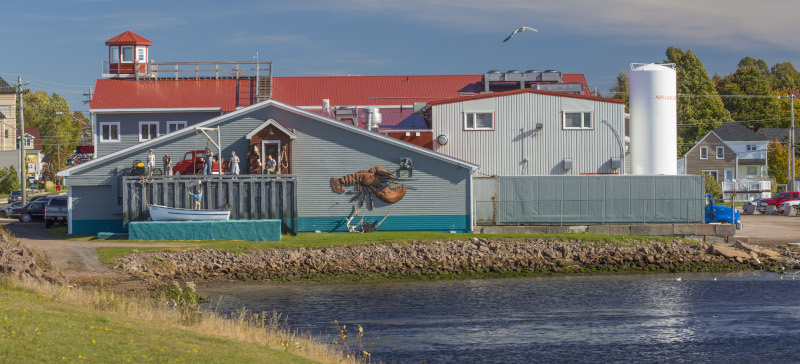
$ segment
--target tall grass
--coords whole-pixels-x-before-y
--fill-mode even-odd
[[[67,287],[35,282],[31,280],[20,281],[6,276],[3,283],[8,286],[21,288],[32,291],[50,301],[64,303],[71,306],[107,312],[137,320],[162,323],[170,327],[191,331],[197,334],[207,335],[271,348],[278,351],[291,353],[313,362],[332,363],[360,362],[351,355],[347,356],[335,347],[326,344],[306,333],[299,332],[290,328],[274,313],[256,314],[243,309],[228,317],[214,311],[198,310],[196,301],[187,292],[180,295],[177,299],[170,299],[166,293],[155,297],[144,295],[124,294],[104,289],[102,285],[98,288],[87,288]]]

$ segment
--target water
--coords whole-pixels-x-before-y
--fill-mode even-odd
[[[800,362],[800,280],[768,273],[739,273],[721,275],[695,274],[683,274],[680,282],[677,275],[625,275],[399,282],[393,281],[346,284],[270,284],[227,287],[204,287],[200,292],[211,297],[220,311],[233,311],[244,306],[253,312],[276,311],[288,316],[288,324],[333,342],[335,333],[330,324],[335,319],[351,328],[364,326],[364,347],[374,358],[385,362],[478,363],[516,362],[704,362]]]

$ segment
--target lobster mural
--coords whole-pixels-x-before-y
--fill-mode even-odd
[[[386,203],[394,203],[402,199],[406,192],[406,185],[394,183],[385,184],[392,179],[397,179],[396,175],[382,167],[377,166],[365,171],[361,171],[339,178],[333,177],[330,181],[331,186],[334,191],[340,194],[345,193],[345,186],[352,185],[356,185],[355,190],[347,192],[351,194],[357,194],[349,201],[354,202],[361,196],[361,200],[359,207],[363,206],[365,200],[369,200],[370,209],[374,208],[373,194]]]

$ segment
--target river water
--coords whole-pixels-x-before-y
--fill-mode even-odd
[[[656,274],[427,281],[387,281],[345,284],[268,284],[201,288],[200,292],[213,299],[213,306],[224,312],[235,311],[243,306],[252,311],[281,312],[292,327],[308,331],[330,342],[336,338],[330,322],[337,320],[351,328],[362,325],[364,329],[364,346],[374,360],[389,362],[470,363],[525,362],[724,362],[800,362],[800,277],[750,272],[730,274],[684,274],[677,280],[678,275]]]

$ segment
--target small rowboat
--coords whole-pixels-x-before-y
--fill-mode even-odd
[[[149,205],[150,216],[153,221],[224,221],[229,220],[230,214],[230,210],[198,210],[179,208],[168,207],[159,205]]]

